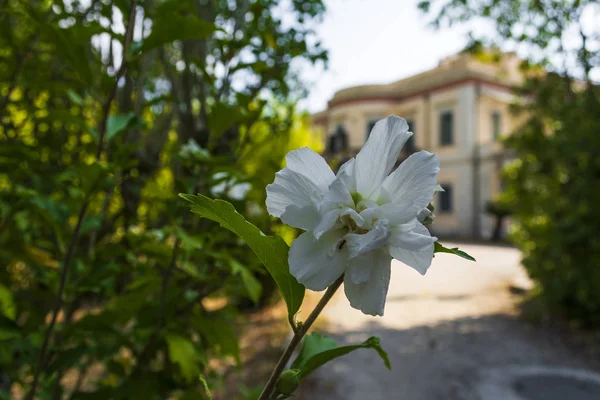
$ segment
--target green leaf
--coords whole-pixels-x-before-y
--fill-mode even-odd
[[[459,249],[458,247],[454,248],[447,248],[440,244],[439,242],[435,242],[434,247],[434,253],[447,253],[454,254],[470,261],[476,261],[476,259],[465,252]]]
[[[172,334],[166,334],[165,339],[167,344],[169,359],[174,363],[178,365],[181,371],[182,375],[186,380],[191,381],[200,375],[200,367],[198,362],[199,358],[196,351],[196,348],[191,340],[181,336]]]
[[[305,337],[305,342],[298,357],[301,361],[295,360],[291,367],[300,370],[299,376],[302,379],[326,363],[334,359],[345,355],[358,349],[367,348],[375,350],[379,355],[387,368],[391,370],[391,365],[387,354],[380,345],[380,339],[377,337],[371,337],[361,344],[338,347],[331,347],[336,343],[331,339],[325,338],[321,335],[317,334],[310,334]],[[311,355],[309,356],[304,356],[303,351]],[[323,348],[317,354],[318,348]]]
[[[260,283],[249,269],[235,260],[236,259],[230,259],[230,264],[232,268],[232,273],[241,277],[242,281],[250,299],[256,304],[258,303],[262,292],[262,287]]]
[[[325,351],[337,348],[338,344],[334,340],[327,336],[317,333],[313,333],[305,336],[302,347],[298,356],[291,365],[291,369],[300,369],[306,364],[309,359],[318,354]]]
[[[244,116],[239,107],[235,107],[227,105],[221,102],[219,102],[213,106],[208,117],[208,126],[211,131],[211,135],[218,137],[233,125],[242,120]]]
[[[68,89],[67,92],[68,97],[70,98],[72,102],[78,105],[83,105],[83,98],[73,90],[72,89]]]
[[[0,343],[6,341],[18,338],[20,335],[20,329],[18,325],[11,319],[3,315],[0,315]]]
[[[157,14],[152,26],[152,30],[149,36],[145,39],[141,45],[136,45],[135,48],[142,52],[146,52],[150,50],[172,42],[177,40],[200,39],[204,39],[213,33],[216,29],[214,24],[207,22],[184,10],[180,10],[177,1],[167,1],[157,8]]]
[[[0,285],[0,314],[1,314],[10,319],[13,320],[16,318],[16,307],[13,298],[12,293],[6,286]]]
[[[132,113],[112,115],[108,118],[107,122],[106,135],[106,142],[108,142],[119,133],[126,129],[137,119],[135,114],[131,112]]]
[[[293,318],[300,308],[304,297],[305,289],[289,272],[288,257],[289,248],[280,236],[266,236],[256,227],[247,221],[235,209],[230,203],[222,200],[213,200],[200,194],[196,195],[179,194],[180,197],[193,204],[191,211],[218,223],[223,227],[233,232],[243,239],[258,257],[276,282],[287,305],[289,321],[293,324]]]
[[[191,322],[192,326],[209,346],[216,349],[222,355],[232,355],[239,364],[240,358],[238,340],[232,323],[226,320],[215,317],[206,317],[203,316],[194,318]]]

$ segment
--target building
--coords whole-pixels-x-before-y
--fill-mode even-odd
[[[441,236],[455,236],[477,238],[489,238],[494,228],[495,218],[485,213],[486,204],[501,191],[500,172],[508,156],[497,138],[512,131],[516,121],[509,111],[509,106],[515,99],[513,88],[523,80],[518,68],[520,61],[513,53],[497,54],[497,60],[493,62],[483,56],[461,53],[442,60],[436,68],[390,84],[357,86],[338,91],[329,102],[327,109],[313,116],[313,124],[327,132],[327,158],[342,159],[353,156],[364,144],[373,125],[378,120],[392,114],[405,118],[414,134],[400,157],[400,161],[412,152],[422,149],[437,153],[441,161],[440,183],[446,192],[436,194],[436,220],[431,231]]]

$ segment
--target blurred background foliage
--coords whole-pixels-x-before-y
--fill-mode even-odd
[[[488,206],[488,212],[500,217],[511,216],[512,226],[511,238],[523,253],[523,264],[537,286],[536,293],[549,309],[586,326],[600,326],[600,228],[600,92],[600,85],[592,80],[592,70],[600,66],[600,26],[598,22],[598,2],[593,0],[429,0],[420,2],[421,9],[432,17],[433,26],[439,27],[460,23],[472,23],[470,50],[475,52],[495,46],[511,47],[526,56],[522,66],[527,78],[522,86],[515,89],[524,101],[514,105],[513,110],[522,121],[521,125],[504,139],[504,144],[514,152],[514,160],[504,171],[504,194]],[[475,28],[482,22],[492,29],[487,34]]]
[[[310,128],[307,116],[295,112],[294,103],[305,91],[295,72],[304,65],[327,61],[327,56],[311,28],[325,10],[322,0],[143,0],[33,1],[1,0],[0,5],[0,307],[0,398],[80,399],[197,399],[205,396],[197,377],[204,375],[211,386],[218,386],[217,365],[240,361],[234,321],[243,311],[265,304],[274,292],[273,284],[254,255],[233,234],[193,215],[177,198],[177,193],[200,193],[227,200],[265,232],[278,231],[290,241],[294,233],[274,224],[264,210],[265,188],[283,164],[286,151],[305,145],[320,151],[321,140]]]

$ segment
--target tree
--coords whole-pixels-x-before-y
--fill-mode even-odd
[[[198,396],[198,374],[217,380],[209,362],[213,357],[239,359],[236,336],[231,323],[248,302],[259,303],[271,292],[260,285],[265,272],[246,246],[211,222],[192,217],[176,196],[180,192],[206,193],[232,201],[240,210],[256,210],[264,201],[264,182],[272,180],[286,153],[299,139],[309,144],[312,132],[298,127],[302,119],[294,110],[294,101],[303,94],[294,67],[327,60],[311,28],[325,10],[321,0],[295,0],[285,4],[276,0],[56,1],[30,1],[8,0],[0,2],[0,51],[4,60],[0,65],[0,275],[0,369],[27,398],[83,398],[124,399]],[[265,213],[253,213],[253,222],[265,231],[277,228]],[[215,310],[206,307],[204,301],[211,297],[225,298],[229,306]],[[269,154],[264,158],[253,158],[252,154]]]
[[[597,12],[597,1],[522,0],[518,1],[496,0],[423,1],[419,6],[425,11],[434,12],[434,24],[438,26],[481,19],[495,24],[496,38],[473,36],[475,47],[493,44],[516,47],[529,56],[522,65],[527,80],[516,92],[528,101],[514,107],[521,114],[525,122],[505,140],[505,145],[515,150],[516,160],[505,169],[505,191],[502,200],[508,207],[514,221],[513,240],[523,252],[523,264],[538,286],[542,298],[553,308],[590,325],[600,325],[600,270],[596,261],[600,256],[600,244],[595,239],[600,233],[600,211],[597,206],[600,196],[597,180],[600,175],[600,164],[595,156],[600,150],[600,89],[591,76],[599,68],[600,56],[597,45],[600,35],[599,24],[587,23]]]

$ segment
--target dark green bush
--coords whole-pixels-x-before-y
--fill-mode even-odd
[[[0,398],[10,398],[18,392],[41,399],[136,399],[203,398],[198,376],[205,375],[212,385],[220,379],[210,362],[214,359],[240,360],[234,322],[245,309],[257,305],[273,291],[261,284],[266,273],[252,252],[232,234],[190,213],[176,194],[197,192],[230,200],[266,233],[275,227],[264,210],[264,186],[272,180],[290,146],[313,145],[305,120],[294,114],[291,102],[299,93],[290,66],[293,60],[306,63],[325,59],[325,52],[314,44],[311,31],[297,22],[318,17],[324,9],[321,0],[294,1],[290,6],[291,25],[283,25],[273,12],[280,1],[244,2],[243,8],[226,1],[31,1],[9,0],[0,2],[0,250],[0,380],[3,389],[12,386],[13,394],[0,388]],[[220,299],[220,308],[206,302],[212,298]]]
[[[600,50],[596,44],[600,31],[600,25],[587,23],[587,16],[593,14],[597,6],[597,0],[550,0],[546,1],[530,0],[421,0],[418,7],[433,16],[432,23],[437,27],[476,20],[485,20],[495,30],[471,32],[470,51],[476,51],[490,47],[519,49],[518,55],[525,57],[522,64],[523,86],[515,89],[519,100],[515,107],[520,123],[504,142],[514,152],[517,159],[506,169],[504,176],[506,192],[500,201],[509,208],[514,228],[512,238],[523,254],[523,264],[537,285],[539,294],[552,311],[559,311],[588,325],[600,326],[600,243],[597,239],[600,234],[600,89],[592,77],[600,66]]]
[[[514,225],[512,239],[523,252],[523,264],[538,286],[541,296],[550,306],[588,325],[600,326],[600,240],[600,159],[600,102],[597,87],[575,88],[574,82],[550,73],[542,79],[532,80],[524,90],[534,96],[535,101],[527,111],[531,114],[525,125],[506,140],[506,145],[515,150],[517,158],[505,171],[506,190],[503,198],[511,209]]]

